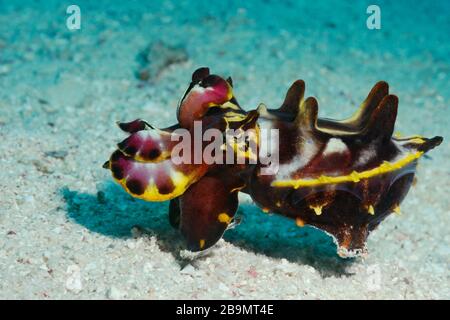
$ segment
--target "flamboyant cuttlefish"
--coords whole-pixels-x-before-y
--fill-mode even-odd
[[[339,121],[318,118],[318,104],[315,98],[304,99],[305,83],[301,80],[294,82],[288,91],[281,107],[277,109],[268,109],[262,104],[255,110],[248,112],[242,109],[234,96],[231,78],[226,79],[210,74],[208,68],[200,68],[193,73],[191,83],[179,103],[177,113],[178,123],[170,128],[157,129],[140,119],[127,123],[119,123],[119,127],[130,134],[118,147],[103,167],[110,169],[115,180],[132,196],[149,201],[170,201],[169,218],[171,225],[180,230],[187,243],[188,250],[202,251],[215,244],[230,225],[238,208],[238,191],[249,194],[263,211],[280,214],[293,219],[298,226],[310,225],[319,228],[334,237],[338,247],[338,254],[343,257],[358,256],[366,251],[365,244],[369,233],[392,212],[397,212],[413,181],[418,160],[423,154],[441,143],[443,137],[425,138],[420,136],[392,137],[397,113],[398,97],[389,93],[387,82],[378,82],[355,114],[348,119]],[[175,162],[174,153],[183,139],[205,152],[199,156],[188,149],[177,150],[179,158]],[[276,130],[278,138],[263,145],[262,130]],[[204,139],[210,129],[221,134],[211,149],[210,142],[214,136]],[[243,161],[225,161],[230,153]],[[230,139],[225,133],[233,130],[237,133]],[[277,162],[268,161],[275,153]]]

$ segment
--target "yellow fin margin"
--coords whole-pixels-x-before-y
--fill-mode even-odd
[[[425,153],[419,150],[418,152],[412,153],[397,161],[392,163],[386,161],[377,167],[369,170],[359,172],[353,171],[351,174],[342,176],[325,176],[323,175],[315,179],[304,179],[282,180],[272,182],[271,187],[292,187],[296,189],[302,187],[311,187],[320,185],[344,183],[345,182],[357,182],[363,179],[367,179],[379,175],[400,169],[419,158]]]

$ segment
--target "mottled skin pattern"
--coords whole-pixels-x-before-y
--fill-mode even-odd
[[[194,72],[191,83],[180,101],[177,114],[178,124],[166,129],[157,129],[140,119],[127,123],[119,123],[120,128],[131,135],[121,143],[103,167],[110,169],[114,178],[130,195],[149,201],[170,200],[169,217],[171,225],[179,230],[186,240],[188,249],[195,251],[205,250],[217,242],[233,220],[238,204],[238,192],[246,192],[264,211],[280,214],[293,219],[299,227],[311,225],[327,232],[336,240],[339,256],[351,257],[363,254],[367,237],[383,219],[393,212],[399,213],[399,206],[413,182],[418,158],[442,142],[441,136],[428,139],[420,136],[404,137],[392,137],[397,113],[398,97],[389,94],[388,84],[380,81],[373,88],[354,116],[346,120],[338,121],[318,118],[318,103],[313,97],[304,99],[305,83],[300,79],[291,86],[281,107],[277,109],[268,109],[263,105],[248,113],[239,106],[232,90],[232,81],[209,73],[209,68],[200,68]],[[256,134],[250,136],[243,144],[223,139],[223,158],[226,150],[233,150],[234,154],[242,156],[246,161],[240,164],[211,164],[205,159],[193,164],[175,164],[170,156],[176,147],[176,129],[183,128],[194,134],[194,121],[201,121],[203,132],[211,127],[224,132],[228,129],[253,129]],[[263,153],[259,133],[263,129],[279,129],[279,141]],[[268,174],[262,174],[262,169],[271,169],[272,164],[266,165],[267,154],[279,153],[279,168]],[[209,142],[203,142],[200,147],[204,150]]]

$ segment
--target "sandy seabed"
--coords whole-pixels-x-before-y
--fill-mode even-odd
[[[365,259],[343,260],[337,257],[334,243],[326,234],[308,227],[297,228],[292,221],[263,213],[244,196],[239,211],[243,222],[227,234],[207,255],[190,263],[180,257],[183,242],[178,232],[170,227],[167,217],[167,203],[148,203],[133,199],[113,182],[108,172],[100,167],[124,135],[113,123],[141,118],[159,127],[174,123],[176,106],[189,81],[191,72],[200,66],[209,66],[214,73],[233,76],[236,96],[245,109],[253,109],[262,101],[272,108],[280,104],[290,83],[299,78],[306,80],[307,94],[319,98],[320,116],[341,118],[351,115],[376,81],[385,79],[400,99],[397,129],[400,133],[450,137],[449,106],[450,9],[447,1],[419,2],[412,7],[408,1],[381,1],[382,29],[376,31],[365,28],[367,2],[320,1],[316,3],[291,1],[258,1],[219,3],[213,7],[197,1],[129,2],[125,5],[98,2],[78,1],[82,14],[82,30],[70,32],[65,26],[65,7],[58,1],[48,1],[43,8],[32,1],[0,2],[0,298],[53,299],[111,298],[170,299],[254,298],[319,299],[353,298],[450,299],[449,166],[450,149],[447,140],[420,163],[417,183],[402,205],[402,215],[389,217],[370,237],[368,243],[369,254]]]

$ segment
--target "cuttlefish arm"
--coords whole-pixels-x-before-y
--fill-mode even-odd
[[[232,221],[238,208],[238,194],[239,186],[243,182],[233,181],[227,181],[227,178],[214,175],[206,175],[193,185],[179,198],[171,201],[169,213],[169,217],[172,225],[180,230],[187,243],[187,248],[192,251],[199,251],[204,250],[214,245],[221,237]]]
[[[131,122],[118,124],[123,130],[131,133],[130,136],[118,144],[118,149],[113,153],[108,161],[104,164],[104,168],[110,169],[113,177],[124,189],[134,197],[149,201],[163,201],[173,199],[184,193],[188,187],[206,173],[208,167],[204,164],[187,164],[180,161],[172,161],[172,150],[181,138],[176,133],[151,127],[145,122],[139,119]]]
[[[184,193],[190,185],[202,177],[207,172],[207,166],[201,164],[197,165],[185,164],[175,164],[170,159],[154,163],[137,161],[121,152],[120,150],[116,150],[112,155],[109,161],[105,163],[104,167],[111,170],[113,178],[129,193],[133,196],[148,201],[166,201],[177,197]]]
[[[173,128],[159,129],[152,126],[142,119],[137,119],[132,122],[118,123],[119,128],[131,135],[117,145],[118,149],[112,155],[109,161],[104,164],[104,168],[110,169],[115,180],[132,196],[149,201],[161,201],[173,199],[182,194],[208,171],[209,167],[206,163],[195,164],[185,163],[180,164],[172,159],[172,152],[176,146],[184,137],[176,133]],[[179,123],[176,127],[189,130],[192,138],[192,130],[194,121],[201,121],[211,107],[215,107],[240,111],[232,92],[231,80],[225,80],[218,76],[209,74],[209,68],[199,68],[192,76],[192,82],[180,102],[178,110]],[[215,123],[223,122],[219,116],[208,121],[210,127]]]
[[[176,144],[180,141],[181,137],[175,133],[162,130],[155,128],[146,128],[148,129],[138,131],[133,133],[127,138],[117,145],[118,149],[124,154],[132,158],[137,161],[146,162],[158,162],[169,159],[171,155],[171,152]]]
[[[139,131],[144,130],[147,128],[154,128],[144,120],[141,119],[137,119],[130,122],[118,122],[116,123],[119,127],[121,129],[125,132],[130,133],[134,133]]]

